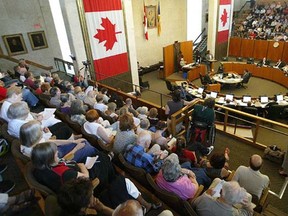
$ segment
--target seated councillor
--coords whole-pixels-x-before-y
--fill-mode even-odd
[[[113,152],[117,154],[122,153],[123,153],[128,145],[132,145],[136,144],[137,136],[135,133],[135,127],[132,114],[130,114],[126,113],[126,114],[120,116],[119,121],[119,129],[116,134],[113,146]]]
[[[178,156],[173,153],[170,155],[165,159],[161,169],[156,178],[156,184],[161,188],[167,191],[174,193],[184,200],[191,199],[193,198],[197,191],[199,186],[197,182],[195,174],[191,171],[187,169],[182,169],[179,163]]]
[[[273,67],[273,68],[277,68],[281,70],[286,64],[284,64],[286,63],[280,60],[282,59],[279,59],[275,64]]]
[[[167,156],[167,152],[163,151],[160,150],[160,146],[156,144],[154,145],[153,145],[151,149],[149,149],[151,142],[152,138],[150,133],[147,131],[142,131],[139,135],[138,133],[137,141],[136,145],[128,145],[124,154],[124,157],[128,162],[137,167],[145,169],[148,173],[158,173],[163,163],[163,159]]]
[[[270,61],[268,60],[264,57],[260,62],[258,62],[257,66],[261,67],[263,67],[261,66],[266,67],[270,65]]]
[[[14,103],[10,106],[8,110],[7,115],[9,119],[8,124],[8,133],[12,136],[19,138],[20,128],[23,124],[29,121],[34,119],[30,112],[29,108],[26,102],[22,101],[20,102]],[[51,117],[47,119],[43,119],[43,115],[39,115],[37,114],[36,113],[35,118],[40,122],[43,129],[45,128],[46,132],[48,131],[52,133],[51,134],[50,136],[54,136],[58,139],[74,139],[74,137],[72,129],[66,124],[57,119],[52,116]]]
[[[262,168],[263,161],[260,155],[255,154],[250,157],[249,166],[250,167],[243,166],[239,166],[236,171],[232,179],[233,180],[238,182],[240,186],[246,188],[247,192],[258,197],[258,201],[262,195],[262,191],[267,187],[268,187],[270,181],[268,176],[263,174],[260,171],[261,166]]]
[[[249,199],[249,195],[245,190],[245,189],[240,187],[238,183],[234,181],[224,182],[223,183],[222,189],[219,197],[212,197],[215,193],[214,188],[222,181],[219,179],[215,179],[212,183],[208,190],[198,197],[196,199],[192,204],[193,209],[196,211],[197,215],[202,216],[217,216],[222,215],[245,216],[253,216],[253,208]],[[235,204],[239,204],[243,204],[241,208],[234,207]],[[251,199],[251,194],[250,197]]]
[[[106,206],[97,198],[93,194],[94,186],[89,178],[80,177],[67,182],[60,188],[60,190],[57,195],[57,199],[58,203],[61,208],[61,215],[86,215],[87,209],[92,209],[101,214],[102,215],[112,215],[113,209]]]
[[[99,151],[90,145],[85,139],[71,140],[60,140],[54,139],[52,140],[43,138],[43,133],[40,125],[38,121],[34,120],[26,123],[21,126],[20,131],[20,140],[21,144],[20,149],[21,153],[28,157],[31,157],[31,152],[33,148],[37,145],[47,141],[53,141],[57,145],[58,153],[59,157],[63,158],[66,157],[74,160],[78,162],[85,162],[88,155],[89,156],[93,156]]]
[[[99,192],[99,200],[105,205],[111,208],[114,208],[123,202],[129,199],[135,199],[148,209],[154,208],[158,208],[162,205],[157,205],[146,202],[141,195],[137,188],[129,179],[119,175],[117,176],[114,171],[113,166],[108,157],[108,156],[99,151],[98,155],[100,158],[99,163],[95,163],[93,167],[88,170],[83,163],[68,163],[60,160],[57,155],[57,145],[51,142],[47,142],[35,146],[32,151],[31,158],[34,169],[33,174],[38,182],[48,187],[56,193],[60,192],[60,189],[62,185],[69,181],[82,177],[88,178],[92,180],[96,178],[100,179],[100,184],[95,188],[94,192]]]
[[[98,120],[99,119],[99,115],[97,111],[93,109],[92,109],[88,111],[87,111],[85,116],[87,121],[83,124],[83,126],[86,132],[95,136],[100,139],[106,144],[112,143],[114,137],[110,128],[104,128]]]

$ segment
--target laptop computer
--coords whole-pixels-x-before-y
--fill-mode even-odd
[[[202,94],[204,90],[204,88],[199,87],[197,91],[198,91],[199,94]]]
[[[226,102],[228,100],[233,101],[234,95],[232,94],[226,94],[225,98]]]
[[[211,92],[210,95],[210,97],[215,98],[217,98],[217,94],[219,93],[215,92]]]
[[[269,100],[267,96],[260,96],[260,103],[264,104],[269,102]]]
[[[277,95],[276,96],[276,101],[278,102],[279,101],[283,101],[284,99],[283,95],[279,95],[281,94]]]
[[[242,102],[245,103],[251,102],[251,96],[249,95],[243,95]]]

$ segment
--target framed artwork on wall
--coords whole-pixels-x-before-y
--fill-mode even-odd
[[[12,56],[15,55],[23,54],[27,53],[27,49],[24,41],[23,36],[22,34],[14,34],[12,35],[3,35],[2,37],[8,53],[8,55]]]
[[[29,38],[32,49],[32,50],[36,50],[41,49],[48,48],[48,46],[44,31],[38,31],[36,32],[29,32],[27,33]]]
[[[155,28],[156,26],[156,6],[155,6],[149,5],[151,6],[144,6],[146,7],[147,21],[147,27],[150,28]]]

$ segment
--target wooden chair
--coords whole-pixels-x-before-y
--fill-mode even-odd
[[[25,167],[25,174],[24,176],[27,182],[30,186],[32,188],[34,188],[40,192],[42,196],[47,197],[49,195],[56,195],[53,191],[46,186],[39,183],[35,178],[33,174],[33,167],[32,162],[28,162]]]
[[[81,134],[81,125],[79,123],[75,122],[70,119],[70,116],[66,115],[66,121],[65,121],[69,126],[70,127],[78,134]]]
[[[263,189],[262,194],[259,200],[258,201],[258,196],[257,198],[258,202],[255,202],[253,199],[256,196],[252,195],[252,201],[252,202],[256,204],[256,208],[255,206],[254,211],[259,212],[257,213],[262,213],[260,212],[264,211],[268,204],[268,196],[270,187],[267,187]]]
[[[126,172],[133,178],[147,188],[147,187],[150,188],[150,184],[147,182],[146,177],[146,171],[142,168],[136,167],[131,164],[125,160],[124,156],[120,153],[118,156],[118,159],[121,166],[124,171]]]
[[[146,176],[147,180],[154,191],[153,192],[156,196],[162,200],[173,209],[178,212],[182,215],[197,215],[195,211],[191,208],[189,208],[189,206],[202,192],[204,188],[204,186],[202,185],[200,185],[198,190],[193,198],[188,200],[189,201],[183,201],[182,199],[175,194],[162,189],[157,185],[151,175],[148,173]],[[186,208],[185,206],[185,202],[186,202]],[[187,213],[190,212],[189,214]]]
[[[30,163],[30,158],[21,153],[20,146],[20,141],[17,139],[13,141],[11,145],[11,151],[17,164],[20,169],[20,170],[24,171],[25,167],[25,166],[29,161]]]
[[[1,134],[6,141],[10,144],[15,140],[19,139],[18,138],[10,135],[8,132],[8,125],[9,124],[5,123],[1,125]]]
[[[101,149],[107,152],[108,152],[112,151],[113,147],[113,143],[105,144],[104,144],[102,140],[97,137],[96,135],[90,134],[86,132],[83,126],[82,125],[80,129],[82,134],[84,138],[86,138],[89,143],[98,149]]]
[[[232,170],[229,175],[225,180],[227,181],[231,181],[233,177],[235,174],[235,170]]]

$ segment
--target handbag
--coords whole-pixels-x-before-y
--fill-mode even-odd
[[[270,145],[272,146],[267,146],[265,150],[264,149],[264,153],[263,158],[264,158],[279,164],[282,164],[285,154],[285,152],[281,151],[281,149],[275,145]]]

